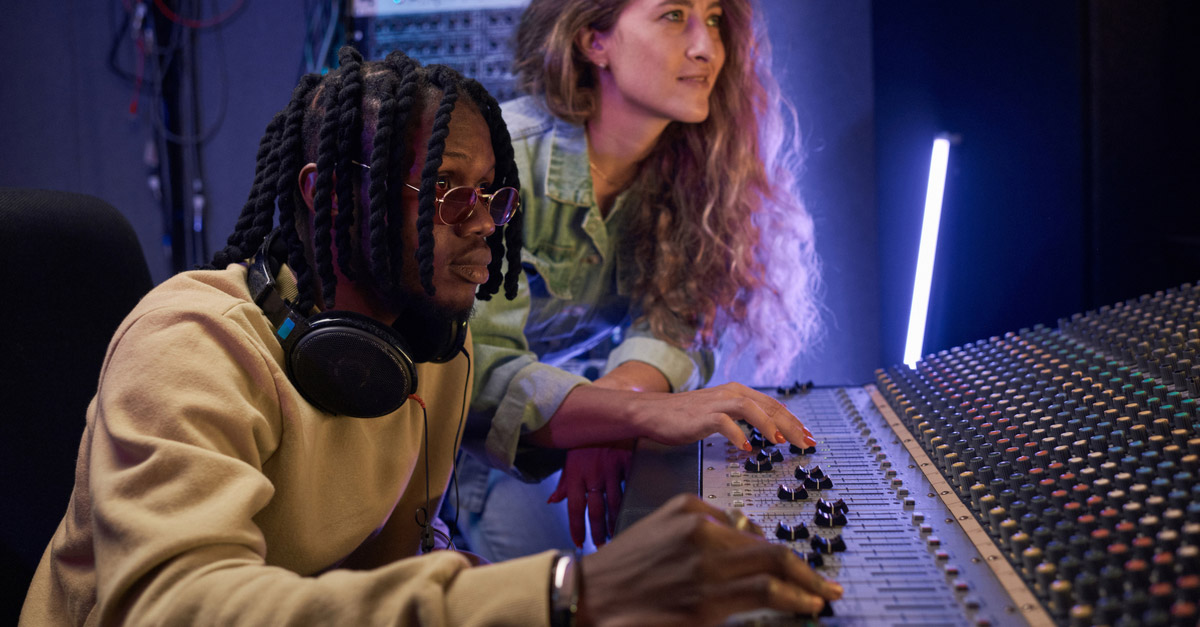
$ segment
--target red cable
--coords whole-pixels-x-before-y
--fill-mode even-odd
[[[177,23],[190,28],[200,29],[215,26],[227,20],[241,8],[245,0],[237,0],[232,7],[216,17],[205,20],[197,20],[180,16],[172,11],[166,4],[164,0],[154,0],[154,4],[165,17],[173,22]]]
[[[145,42],[140,36],[136,41],[136,46],[138,53],[138,61],[134,89],[129,108],[130,114],[136,114],[138,110],[138,104],[140,92],[143,81],[145,61]]]

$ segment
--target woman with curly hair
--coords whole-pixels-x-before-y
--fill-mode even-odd
[[[784,117],[778,87],[771,75],[768,46],[750,0],[533,0],[521,18],[514,66],[527,96],[502,105],[523,184],[524,230],[523,275],[517,300],[487,303],[473,324],[480,371],[471,413],[492,419],[473,430],[472,456],[464,459],[459,523],[474,549],[495,560],[584,539],[585,510],[597,545],[612,532],[632,436],[682,444],[719,431],[740,447],[747,445],[734,420],[743,418],[777,441],[811,447],[811,434],[775,400],[735,383],[699,390],[712,377],[718,345],[755,352],[759,377],[780,378],[818,331],[818,270],[813,244],[813,224],[796,191],[797,142]],[[502,468],[524,452],[523,443],[570,449],[557,489],[524,485],[494,470],[483,480],[483,461]],[[604,374],[589,384],[577,364],[607,350]],[[533,502],[568,500],[571,538],[567,539],[563,509]]]

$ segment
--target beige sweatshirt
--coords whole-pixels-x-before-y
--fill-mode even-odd
[[[420,531],[414,516],[425,503],[424,423],[420,405],[410,400],[392,414],[372,419],[336,417],[308,405],[285,375],[282,350],[267,320],[248,294],[245,266],[233,265],[222,271],[193,271],[174,276],[148,294],[122,324],[110,344],[80,446],[74,491],[64,518],[44,554],[23,607],[20,625],[177,624],[200,625],[545,625],[551,553],[473,569],[462,555],[447,550],[417,557]],[[465,390],[471,386],[466,357],[446,363],[418,365],[418,393],[428,406],[431,517],[436,512],[450,475]]]

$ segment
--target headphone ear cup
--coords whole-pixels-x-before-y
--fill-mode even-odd
[[[416,370],[404,339],[394,330],[367,317],[349,311],[327,311],[308,319],[308,329],[286,350],[288,375],[301,393],[310,403],[333,414],[364,418],[378,417],[397,410],[417,388]]]

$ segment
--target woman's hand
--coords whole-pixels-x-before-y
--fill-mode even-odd
[[[762,433],[764,437],[777,444],[790,443],[803,448],[816,445],[813,435],[783,403],[763,393],[738,383],[728,383],[714,387],[672,394],[642,394],[631,402],[630,419],[641,435],[667,445],[678,445],[691,443],[716,433],[723,435],[736,447],[749,451],[751,447],[737,420],[745,421]]]
[[[569,450],[557,487],[547,502],[558,503],[566,497],[571,537],[577,547],[582,547],[586,534],[585,515],[590,519],[593,543],[598,547],[604,545],[613,534],[623,493],[623,484],[628,474],[631,458],[632,441],[626,445],[589,447]]]
[[[719,432],[735,446],[748,451],[752,448],[737,421],[744,421],[758,430],[764,437],[777,444],[788,442],[802,448],[815,446],[813,435],[785,405],[772,397],[736,382],[687,392],[669,393],[665,377],[650,365],[635,361],[625,363],[591,385],[580,385],[572,390],[549,421],[541,428],[525,436],[528,442],[538,446],[567,449],[591,446],[640,437],[646,437],[667,445],[689,444]]]

